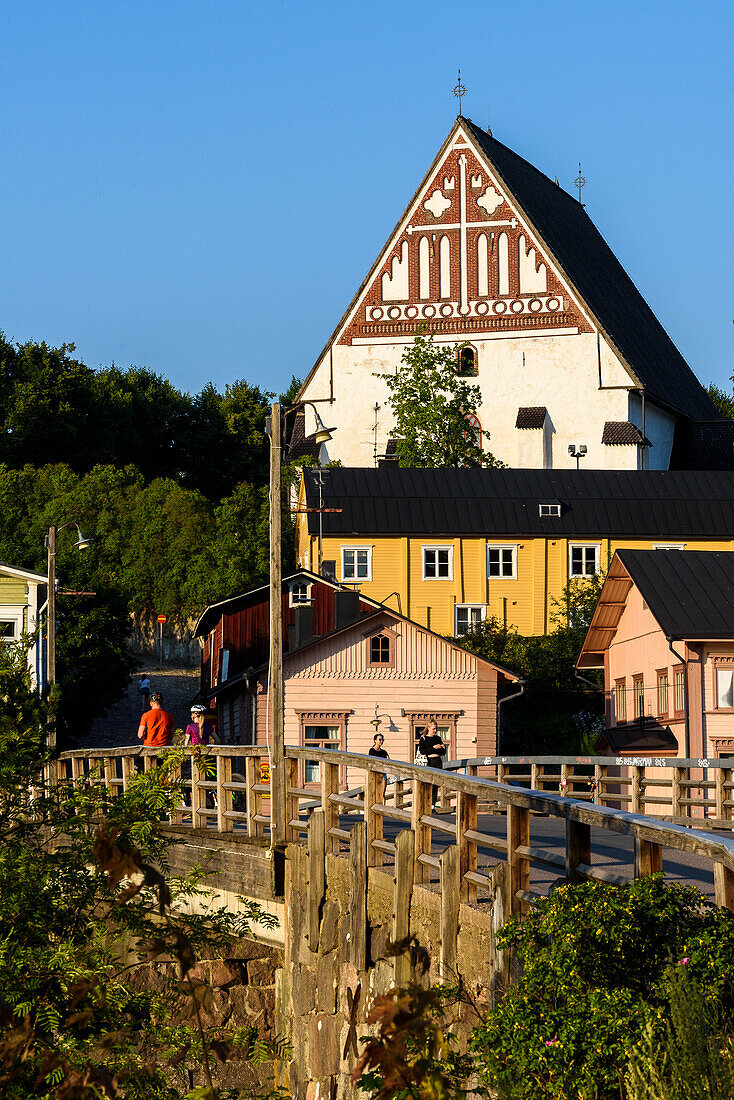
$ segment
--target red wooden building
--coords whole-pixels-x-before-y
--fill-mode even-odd
[[[193,636],[203,638],[200,697],[217,711],[219,734],[224,743],[254,744],[255,693],[250,690],[249,673],[267,663],[269,652],[269,584],[207,607],[198,620]],[[307,570],[301,570],[282,579],[282,590],[284,653],[300,647],[313,638],[328,634],[356,620],[359,616],[372,614],[380,605]]]

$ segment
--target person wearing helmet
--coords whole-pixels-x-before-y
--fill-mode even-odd
[[[191,721],[187,726],[184,732],[184,742],[186,746],[205,745],[219,742],[213,723],[206,719],[207,708],[199,703],[191,706]]]
[[[151,692],[150,697],[150,708],[142,715],[137,735],[143,742],[145,746],[161,747],[170,745],[174,731],[174,720],[171,714],[165,711],[162,706],[162,695],[158,692]]]

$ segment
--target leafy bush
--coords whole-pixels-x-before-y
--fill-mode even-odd
[[[242,1093],[216,1091],[216,1062],[254,1058],[268,1053],[251,1028],[215,1027],[205,1013],[212,990],[196,976],[196,954],[221,955],[234,938],[247,934],[251,919],[272,920],[253,903],[237,916],[221,908],[202,916],[187,912],[187,902],[200,892],[201,867],[178,881],[165,877],[170,842],[160,823],[181,804],[180,753],[168,753],[162,765],[132,778],[125,793],[114,800],[94,773],[74,782],[40,786],[44,705],[31,690],[22,652],[0,648],[0,1093],[5,1100],[23,1100],[30,1095],[49,1100],[176,1100],[184,1094],[212,1100]],[[153,984],[137,978],[151,960],[166,961]],[[203,1083],[191,1094],[189,1071]]]
[[[600,883],[559,887],[522,921],[512,917],[498,935],[498,946],[512,951],[522,970],[521,977],[473,1035],[472,1045],[483,1082],[501,1096],[517,1100],[566,1100],[571,1097],[617,1100],[631,1051],[646,1033],[654,1044],[662,1039],[669,1011],[670,971],[685,965],[691,980],[699,983],[712,1010],[728,1011],[732,1005],[731,977],[734,972],[734,913],[717,908],[692,887],[666,886],[659,875],[620,888]]]

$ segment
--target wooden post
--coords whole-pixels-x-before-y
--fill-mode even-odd
[[[421,823],[421,818],[425,815],[430,815],[432,802],[432,784],[419,779],[413,779],[412,817],[412,829],[415,840],[415,882],[422,883],[426,880],[427,868],[418,860],[421,853],[430,853],[431,843],[431,828]]]
[[[531,763],[530,768],[531,777],[530,780],[530,785],[532,790],[539,790],[538,781],[541,770],[540,766],[536,763]]]
[[[460,869],[459,850],[457,846],[453,845],[443,851],[440,857],[441,921],[440,936],[439,977],[441,981],[458,984],[458,967],[457,963],[458,937],[460,902]]]
[[[255,820],[255,815],[259,813],[260,800],[259,793],[252,789],[259,780],[258,758],[251,756],[246,756],[245,761],[246,795],[247,831],[249,837],[261,836],[263,832],[262,824]]]
[[[270,593],[269,597],[270,637],[268,687],[268,708],[270,732],[270,752],[271,774],[270,778],[271,836],[274,845],[284,845],[286,841],[286,787],[284,739],[283,654],[281,512],[281,408],[277,402],[271,406],[270,428],[270,502],[269,525],[270,547]]]
[[[715,770],[715,793],[716,807],[715,812],[716,818],[722,820],[727,817],[726,808],[724,804],[726,797],[725,783],[726,779],[726,771],[722,766]]]
[[[191,767],[192,777],[192,827],[196,828],[201,827],[206,827],[208,820],[206,814],[206,789],[200,785],[202,781],[206,781],[206,773],[203,766],[199,767],[195,762],[192,755],[192,763]]]
[[[636,814],[643,813],[641,808],[643,788],[642,783],[644,776],[644,768],[635,764],[631,769],[631,797],[630,812]]]
[[[662,871],[662,846],[656,843],[635,837],[634,877],[641,878]]]
[[[674,767],[672,781],[673,782],[672,793],[673,804],[672,809],[673,816],[676,818],[684,816],[681,800],[686,789],[681,785],[685,775],[685,769],[681,767]]]
[[[580,863],[589,865],[591,861],[591,829],[589,825],[566,818],[566,878],[569,883],[579,883],[585,881],[584,877],[575,870]]]
[[[183,820],[182,807],[183,805],[182,796],[176,808],[171,811],[170,820],[172,824],[182,824]],[[169,774],[172,783],[179,784],[181,780],[181,775],[182,769],[180,763],[176,768],[171,770]]]
[[[339,848],[338,838],[331,835],[330,830],[339,826],[339,809],[336,803],[332,802],[330,798],[330,794],[339,794],[339,765],[326,762],[322,760],[320,765],[321,785],[321,799],[325,822],[325,849],[327,853],[338,852]]]
[[[595,787],[593,791],[593,796],[592,801],[596,804],[601,805],[603,804],[602,795],[602,781],[606,774],[606,766],[602,765],[594,765],[594,779]]]
[[[467,902],[476,902],[477,890],[476,884],[467,881],[465,877],[467,872],[476,870],[477,864],[477,844],[466,837],[466,830],[477,830],[477,796],[458,792],[457,797],[456,826],[456,841],[459,853],[459,878],[460,900]]]
[[[233,809],[233,791],[224,786],[232,780],[232,760],[230,756],[216,755],[217,807],[217,823],[219,832],[228,832],[233,830],[233,819],[226,814]]]
[[[562,762],[560,769],[560,774],[559,791],[563,797],[571,797],[571,792],[569,782],[569,766]]]
[[[366,774],[365,789],[366,854],[367,866],[382,866],[383,860],[381,851],[373,846],[373,841],[383,839],[383,818],[379,813],[375,813],[372,807],[376,804],[382,804],[382,773],[369,769]]]
[[[322,907],[325,895],[325,844],[324,815],[322,810],[318,809],[312,813],[308,827],[308,937],[310,950],[315,953],[318,949],[320,924]]]
[[[734,911],[734,873],[722,863],[714,863],[714,876],[715,896],[716,904],[729,910]]]
[[[393,932],[392,937],[394,944],[404,940],[410,935],[410,917],[414,878],[414,848],[415,844],[413,832],[407,829],[400,832],[396,838]],[[409,947],[394,959],[394,983],[397,988],[404,988],[408,985],[411,975],[411,952]]]
[[[511,915],[522,915],[528,906],[517,895],[517,891],[527,891],[529,884],[529,862],[527,858],[518,855],[516,850],[518,846],[528,846],[530,834],[529,827],[529,811],[525,808],[512,804],[507,805],[507,836],[509,875],[510,880],[509,885]]]
[[[297,826],[291,826],[290,821],[299,819],[300,809],[300,799],[298,795],[288,794],[289,789],[299,787],[299,762],[297,758],[286,757],[284,762],[286,777],[286,838],[288,842],[298,842],[300,838],[300,832]],[[323,771],[323,762],[320,767]]]
[[[130,781],[135,776],[135,757],[132,755],[126,755],[122,757],[123,794],[127,792],[129,787]]]
[[[359,822],[352,827],[350,834],[350,882],[351,886],[350,909],[351,961],[359,972],[367,969],[367,874],[366,851],[366,822]]]

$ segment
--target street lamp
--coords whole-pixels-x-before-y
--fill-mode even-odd
[[[84,537],[78,524],[74,521],[70,521],[58,527],[51,525],[45,540],[47,551],[48,596],[47,605],[47,682],[51,687],[56,681],[56,653],[55,634],[56,612],[56,546],[58,533],[67,528],[75,526],[78,537],[75,547],[81,551],[89,548],[92,540]],[[49,731],[48,746],[51,750],[55,749],[56,741],[55,725],[53,723]]]
[[[270,438],[269,515],[270,558],[269,562],[270,590],[269,602],[270,624],[269,672],[268,681],[269,749],[271,784],[271,846],[285,845],[287,832],[286,811],[284,722],[282,578],[281,515],[281,487],[282,423],[287,415],[309,404],[313,409],[316,421],[315,431],[308,438],[319,444],[329,441],[334,430],[325,427],[312,401],[301,401],[281,411],[280,403],[273,403],[266,431]]]
[[[579,469],[579,465],[580,459],[586,455],[587,451],[587,446],[584,444],[580,444],[577,448],[574,443],[570,443],[568,449],[569,455],[576,460],[576,468]]]

